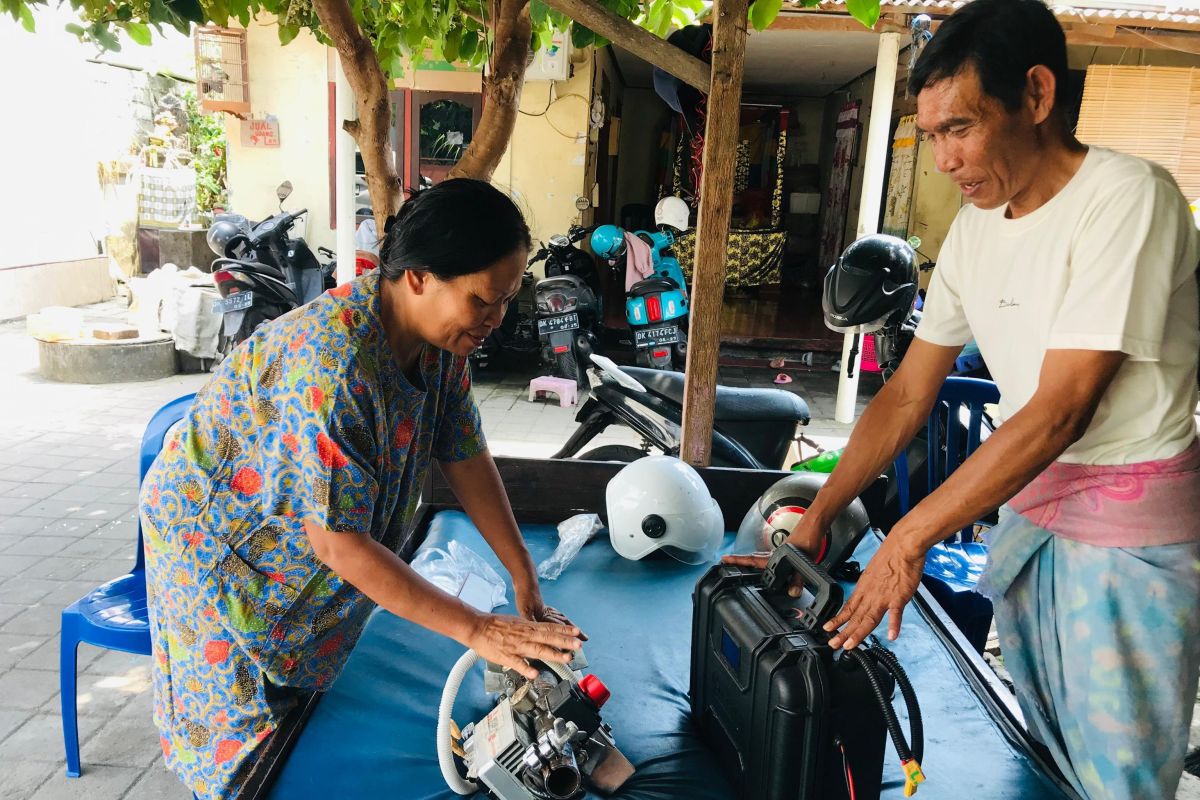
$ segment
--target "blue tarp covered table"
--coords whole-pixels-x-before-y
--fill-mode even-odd
[[[589,543],[558,580],[542,582],[545,600],[563,611],[591,637],[585,648],[590,668],[613,692],[604,712],[618,744],[639,770],[617,796],[631,800],[695,799],[730,800],[734,794],[690,723],[688,696],[693,587],[707,568],[687,566],[665,557],[630,562],[617,556],[602,536]],[[355,798],[359,800],[453,799],[439,773],[435,751],[436,708],[447,673],[463,651],[462,646],[385,612],[375,612],[341,676],[317,704],[288,758],[278,770],[271,798]],[[922,614],[909,610],[900,640],[891,644],[912,678],[925,718],[925,769],[928,779],[917,795],[928,800],[997,800],[1066,797],[1030,755],[1004,735],[995,710],[971,687],[953,649]],[[424,547],[443,547],[456,539],[501,568],[479,533],[461,511],[434,516]],[[480,719],[492,706],[482,689],[481,672],[468,678],[456,704],[455,719],[461,724]],[[522,529],[535,562],[551,554],[558,540],[554,525],[525,525]],[[902,798],[902,776],[889,743],[883,797]],[[879,545],[874,536],[867,536],[854,556],[864,564]]]

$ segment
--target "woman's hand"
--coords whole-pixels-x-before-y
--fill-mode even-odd
[[[567,626],[574,627],[568,618],[556,609],[544,603],[538,585],[535,578],[532,583],[527,583],[515,589],[517,610],[520,616],[530,621],[551,623]],[[579,636],[582,641],[587,641],[588,637],[580,631]]]
[[[533,621],[505,615],[482,614],[465,644],[487,660],[515,670],[529,679],[536,678],[539,671],[529,664],[527,659],[566,664],[571,661],[573,652],[582,647],[581,632],[572,625]]]
[[[920,583],[926,555],[926,550],[895,529],[886,537],[860,577],[853,592],[838,614],[823,627],[828,633],[846,627],[831,638],[830,646],[852,649],[865,639],[881,621],[886,612],[889,618],[888,639],[895,640],[899,635],[904,607],[915,593]]]

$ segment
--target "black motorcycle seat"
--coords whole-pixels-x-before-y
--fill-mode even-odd
[[[260,262],[244,260],[235,260],[229,259],[223,264],[214,265],[215,271],[226,270],[236,272],[240,271],[252,274],[260,274],[269,276],[281,281],[287,282],[288,278],[282,271],[271,265]]]
[[[576,289],[587,286],[586,282],[581,278],[575,275],[566,274],[544,278],[537,282],[537,289],[541,290],[557,288],[562,289]]]
[[[653,277],[639,281],[632,286],[630,290],[630,294],[635,297],[642,297],[648,295],[662,292],[677,291],[679,288],[674,281],[664,278]]]
[[[778,389],[743,389],[718,386],[714,421],[734,422],[773,421],[787,420],[806,423],[810,420],[809,408],[804,400],[790,392]],[[678,372],[632,367],[621,367],[624,371],[652,392],[681,405],[684,398],[684,374]]]

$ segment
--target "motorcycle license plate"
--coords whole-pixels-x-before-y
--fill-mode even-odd
[[[651,328],[640,329],[635,331],[635,347],[640,348],[648,348],[678,343],[679,339],[679,327],[675,325],[669,325]]]
[[[242,291],[229,295],[222,300],[214,301],[213,308],[214,313],[223,313],[248,309],[253,305],[254,295],[253,291]]]
[[[580,328],[578,312],[572,312],[566,314],[539,319],[537,320],[538,334],[543,335],[559,332],[571,331]]]

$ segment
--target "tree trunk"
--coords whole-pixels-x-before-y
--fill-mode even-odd
[[[459,161],[449,173],[449,178],[468,177],[489,181],[507,148],[516,124],[524,81],[532,30],[528,0],[500,0],[494,3],[494,48],[489,74],[484,77],[483,112],[474,137]]]
[[[355,20],[348,0],[313,0],[312,5],[320,20],[323,31],[327,34],[338,52],[347,80],[355,95],[358,120],[343,122],[343,127],[355,140],[363,159],[369,194],[379,235],[382,239],[387,218],[396,213],[401,203],[401,183],[393,164],[390,140],[391,112],[388,94],[388,82],[381,68],[372,44]]]

